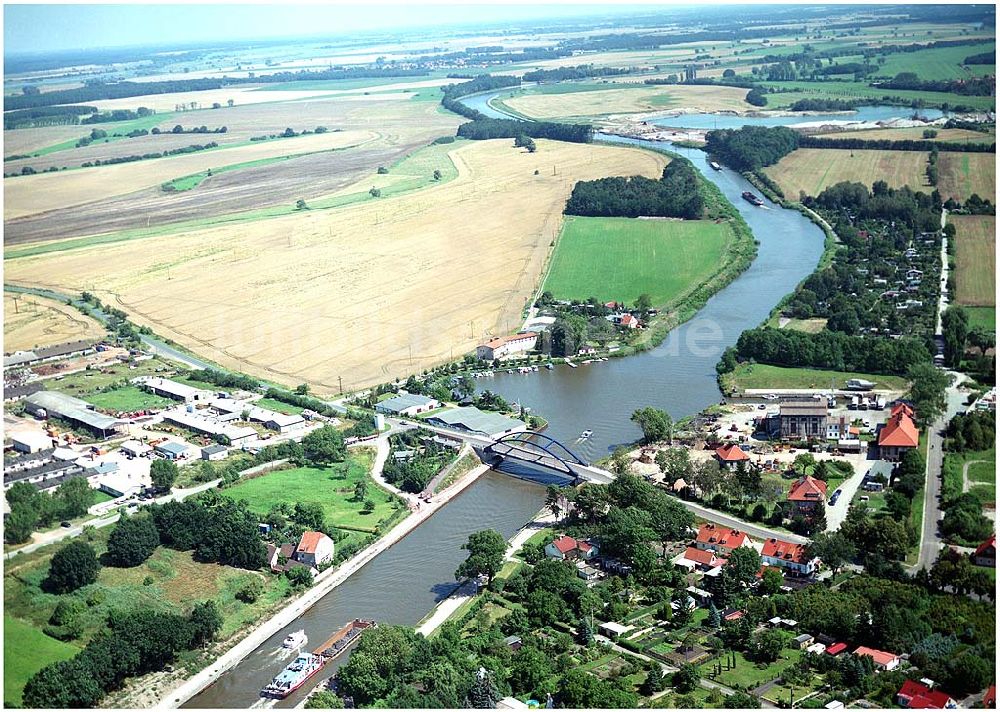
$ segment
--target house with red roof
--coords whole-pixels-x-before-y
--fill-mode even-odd
[[[996,685],[990,685],[987,689],[982,700],[982,707],[987,708],[996,708]]]
[[[819,558],[809,556],[805,545],[788,542],[774,538],[765,541],[761,554],[762,562],[765,565],[775,566],[800,575],[812,575],[816,570],[820,562]]]
[[[637,329],[640,325],[640,320],[628,312],[627,314],[622,315],[618,322],[618,325],[624,328],[631,329]]]
[[[847,649],[847,644],[842,642],[837,642],[827,647],[825,653],[835,657]]]
[[[826,501],[827,483],[810,476],[806,475],[792,483],[787,499],[791,502],[797,511],[804,513],[810,513],[814,511],[818,504]]]
[[[334,558],[334,543],[331,538],[321,532],[306,531],[302,535],[296,548],[294,556],[295,560],[310,567],[315,568],[330,561]]]
[[[890,671],[896,669],[899,665],[901,661],[900,657],[892,653],[864,646],[860,646],[852,652],[854,656],[865,656],[869,657],[873,660],[876,670],[883,670]]]
[[[917,709],[956,709],[957,705],[956,701],[943,691],[933,689],[923,682],[911,680],[906,680],[897,694],[897,703],[904,708]]]
[[[898,403],[892,408],[889,420],[879,428],[877,438],[880,457],[885,460],[898,461],[906,450],[917,448],[919,441],[919,432],[915,423],[913,409],[908,404]]]
[[[995,568],[996,564],[995,560],[996,556],[995,539],[995,534],[990,536],[987,540],[980,544],[972,555],[972,561],[975,565]]]
[[[719,526],[713,523],[704,523],[699,529],[694,545],[698,549],[715,551],[721,554],[727,554],[740,546],[752,546],[753,544],[749,536],[740,530]]]
[[[566,535],[561,535],[550,543],[546,545],[544,549],[545,553],[548,557],[560,560],[589,560],[596,556],[598,550],[596,546],[588,542],[575,539]]]
[[[696,570],[706,572],[720,567],[726,564],[727,559],[719,556],[717,552],[709,550],[689,546],[684,553],[677,556],[672,561],[676,566],[680,566],[689,570]]]
[[[731,468],[735,467],[740,462],[746,462],[751,459],[748,454],[736,444],[730,442],[730,444],[720,447],[715,450],[715,457],[719,462],[722,467]]]

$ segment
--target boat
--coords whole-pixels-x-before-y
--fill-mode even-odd
[[[325,665],[345,651],[365,629],[378,627],[374,620],[354,619],[339,630],[332,636],[310,653],[302,652],[267,685],[262,689],[262,695],[282,699],[286,698],[321,670]]]
[[[715,161],[711,161],[709,162],[710,166],[713,170],[720,171],[722,170],[722,166],[718,163]]]
[[[266,695],[283,699],[299,688],[322,669],[326,662],[323,657],[314,653],[301,653],[272,680],[261,692]]]
[[[546,369],[549,370],[554,370],[554,365],[550,363],[549,362],[546,366]]]
[[[761,206],[765,203],[757,196],[753,193],[749,191],[745,191],[740,195],[747,201],[756,206]]]
[[[304,631],[300,629],[286,636],[282,644],[282,647],[288,649],[298,649],[307,643],[307,637]]]
[[[581,439],[585,439],[590,437],[593,435],[593,431],[588,429],[589,430],[584,430],[581,434]]]

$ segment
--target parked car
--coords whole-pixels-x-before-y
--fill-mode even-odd
[[[67,521],[61,521],[60,526],[65,528],[69,528],[72,526],[71,522]]]

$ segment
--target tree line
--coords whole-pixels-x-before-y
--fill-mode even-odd
[[[521,121],[510,119],[502,119],[482,118],[460,125],[457,131],[458,136],[474,140],[482,140],[500,138],[515,138],[525,136],[535,139],[547,139],[578,143],[590,143],[593,139],[593,127],[588,124],[567,124],[550,122]]]
[[[468,106],[457,100],[461,97],[477,93],[517,86],[521,85],[521,79],[515,76],[482,74],[469,81],[457,84],[448,85],[442,88],[443,94],[441,103],[444,108],[474,121],[488,119],[486,115]]]
[[[545,69],[526,72],[522,77],[522,81],[533,82],[544,82],[548,81],[555,82],[595,77],[616,76],[628,74],[633,71],[629,68],[599,67],[589,64],[572,67],[563,67],[552,69]]]
[[[13,484],[4,495],[10,507],[10,514],[4,519],[4,541],[9,544],[18,544],[26,542],[34,531],[50,527],[54,522],[64,519],[72,519],[84,515],[95,502],[95,493],[84,476],[68,477],[57,489],[51,492],[40,490],[34,485],[24,481]]]
[[[789,106],[789,110],[795,112],[818,111],[845,111],[854,110],[858,106],[864,103],[865,100],[855,99],[839,99],[810,98],[806,99],[800,99],[794,102]]]
[[[996,153],[996,143],[970,142],[966,143],[909,139],[904,140],[841,138],[836,139],[804,135],[799,138],[799,148],[857,149],[909,151],[926,151],[934,149],[945,152]]]
[[[996,52],[986,52],[967,56],[962,63],[964,65],[993,65],[996,61]]]
[[[795,150],[799,145],[800,135],[788,127],[767,127],[746,125],[739,129],[726,129],[709,131],[706,136],[706,151],[737,170],[756,170],[777,163],[781,158]]]
[[[80,114],[92,114],[98,111],[95,106],[74,105],[48,106],[8,111],[4,113],[4,130],[53,125],[75,125],[80,123]]]
[[[156,113],[155,111],[146,107],[140,107],[136,110],[122,109],[117,109],[107,112],[96,112],[92,115],[80,121],[80,123],[85,124],[100,123],[132,120],[147,117]]]
[[[603,178],[591,181],[580,181],[576,183],[564,209],[564,214],[601,217],[677,217],[687,219],[699,219],[703,215],[704,201],[699,189],[700,179],[691,162],[683,158],[675,158],[664,168],[661,178],[657,180],[640,176]]]

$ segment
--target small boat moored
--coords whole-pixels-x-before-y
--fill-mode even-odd
[[[305,645],[307,641],[307,637],[304,631],[300,629],[286,636],[282,644],[282,647],[288,649],[299,649]]]
[[[722,170],[722,166],[718,163],[715,161],[710,161],[709,164],[712,169],[716,171],[720,171]]]

